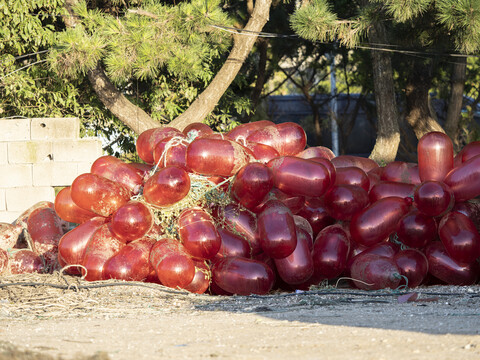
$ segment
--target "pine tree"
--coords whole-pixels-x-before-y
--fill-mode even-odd
[[[410,75],[404,85],[406,96],[406,118],[418,137],[431,130],[443,131],[429,110],[428,95],[432,82],[436,61],[434,52],[449,52],[456,51],[460,54],[478,52],[480,45],[480,2],[473,0],[360,0],[355,2],[357,8],[354,16],[342,18],[340,13],[334,11],[333,2],[325,0],[305,0],[291,18],[291,26],[301,37],[314,41],[338,41],[343,46],[354,48],[366,42],[372,47],[378,46],[393,49],[405,48],[423,52],[432,52],[426,58],[415,58],[407,63]],[[392,66],[389,53],[373,49],[372,54],[372,70],[374,76],[378,123],[377,142],[371,157],[377,160],[392,161],[395,157],[400,139],[396,114],[395,89],[399,82],[394,83]],[[449,117],[446,127],[452,137],[457,129],[452,130],[459,121],[462,97],[465,67],[465,58],[460,58],[452,73],[454,86],[451,93]]]
[[[64,76],[74,78],[87,75],[98,97],[111,112],[137,133],[160,124],[167,124],[181,128],[192,122],[205,120],[212,122],[225,120],[229,110],[227,105],[216,113],[212,112],[224,93],[231,98],[223,103],[248,112],[249,103],[240,98],[235,101],[235,94],[229,94],[227,90],[255,42],[255,37],[235,37],[232,47],[231,34],[211,25],[220,24],[227,27],[233,25],[232,20],[222,9],[220,0],[195,0],[188,2],[181,2],[175,6],[165,5],[154,0],[135,1],[140,6],[123,8],[124,14],[112,15],[94,8],[90,9],[84,1],[66,0],[65,5],[69,13],[66,30],[58,36],[58,49],[50,54],[51,69]],[[257,1],[248,26],[254,31],[260,31],[267,20],[271,0]],[[149,98],[138,98],[142,84],[154,91],[143,94]],[[229,49],[234,61],[228,60],[227,53]],[[207,91],[206,95],[200,93],[201,88]],[[128,95],[136,94],[137,98]]]
[[[100,103],[83,78],[67,81],[56,75],[49,67],[47,61],[48,52],[56,45],[56,33],[62,30],[63,24],[62,18],[58,16],[63,11],[63,0],[42,0],[32,1],[2,0],[0,6],[0,117],[13,117],[17,116],[32,117],[77,117],[82,119],[82,134],[93,136],[101,132],[110,135],[117,134],[116,142],[127,152],[133,150],[130,138],[130,131],[122,124],[117,121]]]

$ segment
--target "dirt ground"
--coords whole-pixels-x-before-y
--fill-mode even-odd
[[[244,359],[411,359],[480,359],[480,286],[465,287],[439,286],[415,289],[406,292],[388,291],[369,292],[329,287],[302,293],[280,293],[266,296],[226,297],[187,294],[152,284],[118,282],[114,281],[87,283],[78,278],[57,275],[7,276],[0,278],[0,359],[88,359],[92,360],[147,359],[192,359],[215,358]]]

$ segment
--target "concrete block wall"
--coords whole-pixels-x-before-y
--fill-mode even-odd
[[[76,118],[35,118],[31,119],[0,119],[0,222],[11,223],[24,211],[36,203],[42,201],[55,201],[55,187],[69,186],[78,175],[89,171],[91,165],[98,157],[102,156],[102,147],[101,140],[96,138],[80,138],[80,121]]]

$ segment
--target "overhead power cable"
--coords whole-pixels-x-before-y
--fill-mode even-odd
[[[411,50],[402,48],[398,45],[388,44],[369,43],[367,44],[361,44],[354,47],[367,50],[373,50],[398,53],[409,55],[419,55],[459,57],[479,57],[480,55],[472,54],[465,54],[430,51]],[[295,39],[300,37],[297,35],[287,35],[275,33],[261,32],[252,31],[219,25],[209,25],[212,27],[229,32],[247,36],[254,36],[270,38],[290,38]],[[327,45],[332,45],[335,43],[321,42],[317,42]]]
[[[478,54],[463,54],[451,52],[427,51],[416,50],[401,48],[400,46],[391,44],[366,43],[355,46],[355,48],[367,50],[372,50],[396,53],[413,56],[426,56],[433,57],[437,56],[452,57],[466,57],[475,58],[480,57]],[[215,24],[211,24],[210,26],[224,31],[239,35],[250,36],[254,36],[268,38],[280,38],[299,39],[299,35],[291,34],[292,35],[266,32],[258,32],[221,25]],[[40,13],[33,13],[30,15],[39,16],[43,16],[62,17],[66,16],[75,17],[81,17],[73,14],[62,14]],[[140,15],[148,16],[146,12],[141,12],[129,9],[126,11],[119,12],[125,15],[127,12],[136,13]],[[318,42],[327,45],[331,45],[334,43]]]

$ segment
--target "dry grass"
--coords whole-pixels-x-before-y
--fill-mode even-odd
[[[0,277],[0,318],[27,319],[36,319],[60,317],[65,318],[71,318],[88,316],[95,317],[125,317],[142,313],[169,312],[180,308],[189,309],[193,307],[193,302],[198,303],[209,301],[209,295],[196,295],[185,292],[167,288],[158,284],[137,282],[129,282],[114,280],[90,282],[82,280],[78,277],[64,275],[58,272],[53,274],[33,274],[11,275]]]

